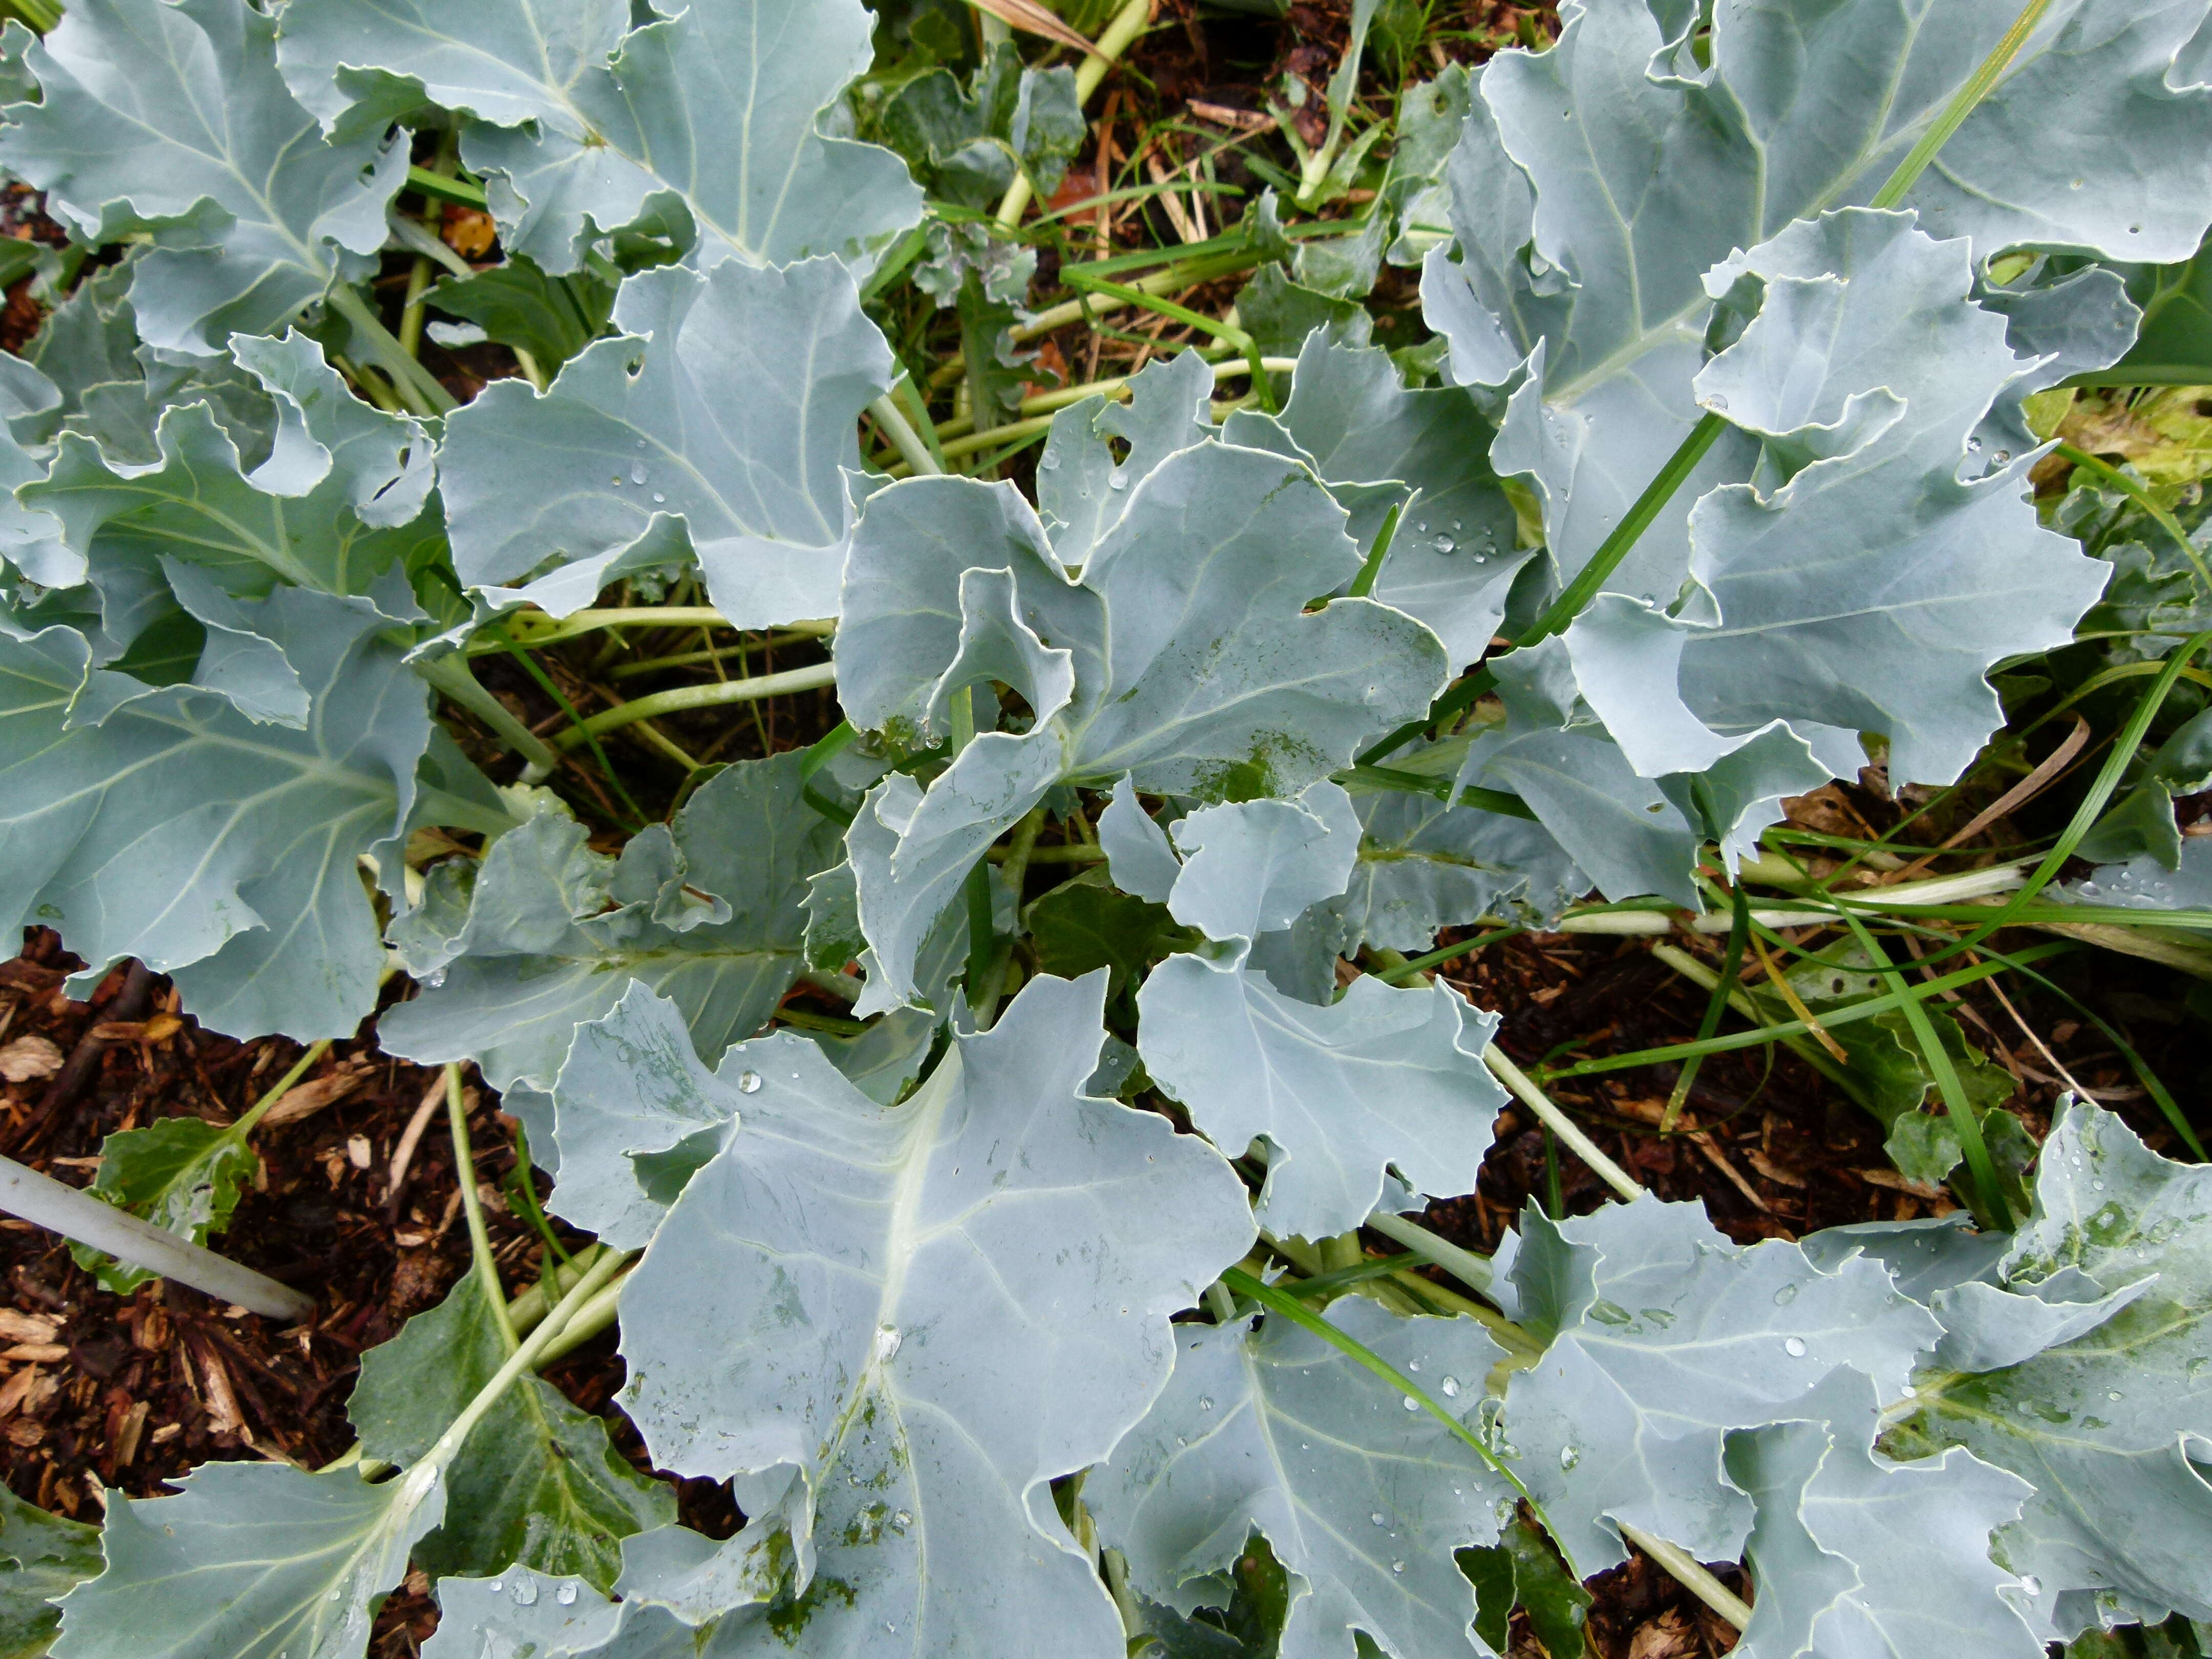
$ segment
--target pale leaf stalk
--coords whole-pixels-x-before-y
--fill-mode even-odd
[[[586,743],[592,738],[643,720],[705,708],[735,704],[835,685],[835,664],[824,663],[751,678],[678,687],[636,699],[592,716],[556,735],[551,745],[564,751]]]
[[[1609,1158],[1493,1043],[1485,1048],[1483,1059],[1492,1073],[1624,1200],[1633,1201],[1644,1189]]]
[[[1615,1521],[1623,1537],[1644,1553],[1717,1614],[1740,1631],[1747,1627],[1752,1616],[1752,1607],[1731,1592],[1701,1564],[1678,1546],[1625,1522]]]
[[[1447,1240],[1402,1216],[1379,1208],[1369,1217],[1366,1225],[1479,1291],[1486,1291],[1494,1277],[1492,1265],[1487,1260]]]
[[[536,783],[550,775],[559,763],[560,756],[476,680],[463,654],[453,653],[416,661],[414,668],[431,685],[483,721],[509,749],[520,755],[527,763],[523,781]]]
[[[417,1463],[403,1476],[417,1504],[441,1479],[474,1430],[516,1380],[541,1364],[544,1354],[629,1259],[611,1252],[599,1258],[538,1328],[516,1348]]]
[[[334,284],[325,298],[329,307],[349,322],[379,367],[392,378],[396,392],[414,413],[426,416],[447,414],[459,406],[456,399],[407,351],[354,289],[343,282]]]
[[[9,1159],[0,1158],[0,1209],[127,1262],[186,1285],[222,1302],[239,1304],[263,1316],[296,1323],[313,1316],[313,1298],[112,1206]]]
[[[869,413],[912,471],[918,476],[939,476],[944,471],[895,400],[886,393],[869,404]]]
[[[444,1067],[446,1099],[456,1168],[456,1179],[471,1240],[474,1269],[482,1292],[506,1352],[512,1354],[519,1346],[519,1338],[511,1320],[477,1187],[459,1063],[449,1062]]]

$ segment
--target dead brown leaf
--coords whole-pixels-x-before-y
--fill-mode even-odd
[[[38,1034],[26,1034],[0,1047],[0,1077],[13,1084],[47,1079],[59,1071],[65,1059],[58,1047],[49,1039]]]
[[[349,1060],[330,1073],[294,1087],[272,1107],[262,1121],[264,1127],[274,1127],[296,1122],[358,1091],[376,1069],[373,1062]]]
[[[1633,1632],[1628,1649],[1628,1659],[1680,1659],[1695,1650],[1698,1644],[1688,1621],[1679,1609],[1668,1608]]]

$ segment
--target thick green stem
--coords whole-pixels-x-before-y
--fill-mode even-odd
[[[933,454],[892,398],[887,395],[877,398],[868,406],[870,415],[914,473],[925,476],[942,474],[943,471]]]
[[[507,1353],[514,1352],[520,1340],[509,1317],[508,1306],[488,1231],[477,1186],[459,1065],[449,1062],[444,1068],[447,1114],[454,1154],[457,1182],[471,1244],[474,1269],[482,1294]]]
[[[1380,1208],[1370,1215],[1365,1225],[1386,1237],[1478,1291],[1487,1290],[1494,1275],[1489,1261],[1446,1240],[1404,1217]]]
[[[640,720],[694,709],[743,703],[835,684],[835,665],[824,663],[752,678],[674,688],[629,702],[593,715],[559,734],[553,740],[556,749],[567,750],[588,742],[590,738]]]
[[[527,763],[525,780],[534,783],[550,775],[559,763],[559,756],[474,678],[462,653],[453,653],[415,662],[416,672],[434,687],[480,720],[514,751],[522,756]]]
[[[376,363],[392,379],[395,390],[413,412],[422,416],[444,415],[459,406],[456,399],[404,349],[354,288],[342,282],[335,283],[325,296],[329,307],[350,323],[356,335],[367,347]]]

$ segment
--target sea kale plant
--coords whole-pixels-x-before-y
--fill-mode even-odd
[[[64,1659],[354,1659],[410,1562],[435,1583],[434,1659],[607,1656],[1449,1655],[1503,1652],[1513,1607],[1577,1649],[1577,1583],[1643,1550],[1739,1629],[1741,1655],[2027,1659],[2086,1632],[2212,1614],[2212,1180],[2083,1100],[2038,1148],[1978,1091],[1938,993],[2083,939],[2199,966],[2212,875],[2169,808],[2212,772],[2212,741],[2144,738],[2212,627],[2194,533],[2122,474],[2039,516],[2039,396],[2128,356],[2153,268],[2191,261],[2212,213],[2212,3],[2171,0],[1562,0],[1559,39],[1413,88],[1384,147],[1330,86],[1327,139],[1187,264],[1184,283],[1258,267],[1231,325],[1098,391],[1022,409],[1032,257],[1006,234],[1060,183],[1107,64],[1146,22],[1144,0],[1113,13],[1093,54],[1036,69],[1001,44],[972,76],[904,61],[858,0],[76,0],[42,39],[9,25],[0,161],[69,233],[36,279],[55,308],[22,357],[1,357],[0,908],[104,972],[136,958],[215,1032],[343,1039],[373,1013],[384,1050],[498,1089],[586,1249],[510,1307],[478,1231],[479,1271],[363,1363],[342,1463],[216,1462],[88,1530],[8,1502],[9,1617]],[[1597,932],[1732,932],[1823,924],[1854,951],[1823,1011],[1743,1001],[1767,1025],[1883,1041],[1930,1079],[1886,1109],[1899,1165],[1967,1208],[1745,1246],[1640,1188],[1491,1042],[1498,1018],[1422,970],[1443,930],[1559,921]],[[1790,799],[1879,763],[1892,787],[1953,784],[2005,724],[2002,677],[2058,647],[2101,650],[2140,704],[2048,856],[1935,880],[1831,891],[1761,842]],[[827,646],[829,659],[531,730],[472,665],[657,620]],[[1511,1098],[1602,1175],[1619,1200],[1574,1218],[1533,1204],[1492,1259],[1422,1224],[1429,1201],[1467,1194]],[[194,1242],[221,1241],[253,1164],[245,1134],[188,1121],[112,1138],[97,1190]],[[743,1527],[711,1540],[537,1369],[614,1322],[628,1377],[618,1400],[658,1471],[731,1483]],[[842,721],[805,750],[702,766],[652,720],[833,683]],[[1358,301],[1384,258],[1417,275],[1430,349],[1372,345]],[[648,822],[599,740],[627,726],[676,755],[686,787]],[[435,340],[502,343],[522,367],[463,403],[421,363],[426,307]],[[957,309],[962,358],[886,337],[889,295]],[[426,228],[449,205],[489,214],[501,262],[478,270]],[[1028,492],[984,463],[992,431],[1042,438]],[[1077,309],[1158,301],[1068,256]],[[416,259],[397,328],[372,283]],[[2061,934],[1991,958],[1997,927]],[[2054,885],[2077,848],[2112,867]]]

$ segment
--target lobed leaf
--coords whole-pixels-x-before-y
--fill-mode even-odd
[[[884,1109],[845,1086],[811,1048],[789,1038],[734,1049],[714,1074],[664,1043],[687,1075],[693,1115],[736,1116],[738,1133],[684,1187],[623,1293],[625,1404],[659,1465],[700,1474],[746,1476],[750,1525],[719,1553],[727,1600],[771,1598],[723,1614],[717,1650],[744,1652],[797,1637],[851,1652],[1024,1652],[1042,1640],[1075,1652],[1120,1655],[1121,1628],[1103,1589],[1052,1511],[1047,1480],[1103,1456],[1165,1384],[1174,1351],[1167,1320],[1252,1237],[1240,1187],[1216,1154],[1154,1116],[1082,1095],[1102,1039],[1103,975],[1079,982],[1031,980],[988,1032],[962,1036],[907,1105]],[[624,1005],[602,1030],[635,1029],[647,1006]]]
[[[505,247],[556,276],[574,271],[598,238],[635,226],[672,234],[702,269],[733,258],[751,265],[782,265],[815,255],[858,256],[916,222],[921,196],[891,153],[817,131],[817,115],[868,62],[870,15],[854,0],[705,0],[631,28],[632,11],[618,0],[473,0],[457,7],[415,0],[307,0],[283,17],[283,74],[336,141],[374,130],[427,102],[468,115],[460,155],[473,173],[488,175]]]
[[[1357,1629],[1399,1654],[1490,1650],[1469,1638],[1474,1596],[1453,1552],[1492,1542],[1514,1505],[1512,1491],[1428,1411],[1413,1407],[1345,1354],[1285,1319],[1179,1326],[1175,1374],[1165,1394],[1083,1488],[1105,1540],[1127,1548],[1133,1585],[1182,1612],[1218,1601],[1219,1582],[1257,1530],[1294,1577],[1280,1651],[1287,1659],[1348,1654]],[[1503,1353],[1473,1320],[1401,1319],[1358,1297],[1334,1303],[1328,1316],[1356,1340],[1442,1395],[1473,1425],[1489,1370]]]
[[[735,763],[699,787],[670,823],[634,836],[616,860],[589,851],[585,827],[557,811],[546,811],[494,842],[481,863],[450,860],[432,869],[422,904],[395,924],[394,940],[414,972],[428,980],[420,995],[385,1012],[378,1027],[386,1048],[428,1065],[471,1058],[496,1088],[520,1082],[550,1090],[578,1024],[604,1017],[638,982],[677,1002],[702,1053],[713,1053],[760,1030],[803,969],[804,917],[798,908],[808,879],[835,860],[835,828],[802,799],[798,755]]]
[[[404,179],[407,144],[385,139],[382,123],[339,141],[325,143],[313,115],[293,97],[277,70],[277,21],[240,0],[93,0],[70,7],[60,25],[24,57],[42,92],[39,103],[12,105],[0,136],[0,163],[46,192],[48,208],[88,241],[109,242],[132,233],[156,233],[158,245],[134,263],[130,293],[140,336],[157,349],[204,359],[222,355],[233,331],[272,333],[336,283],[368,276],[386,239],[385,210]]]

